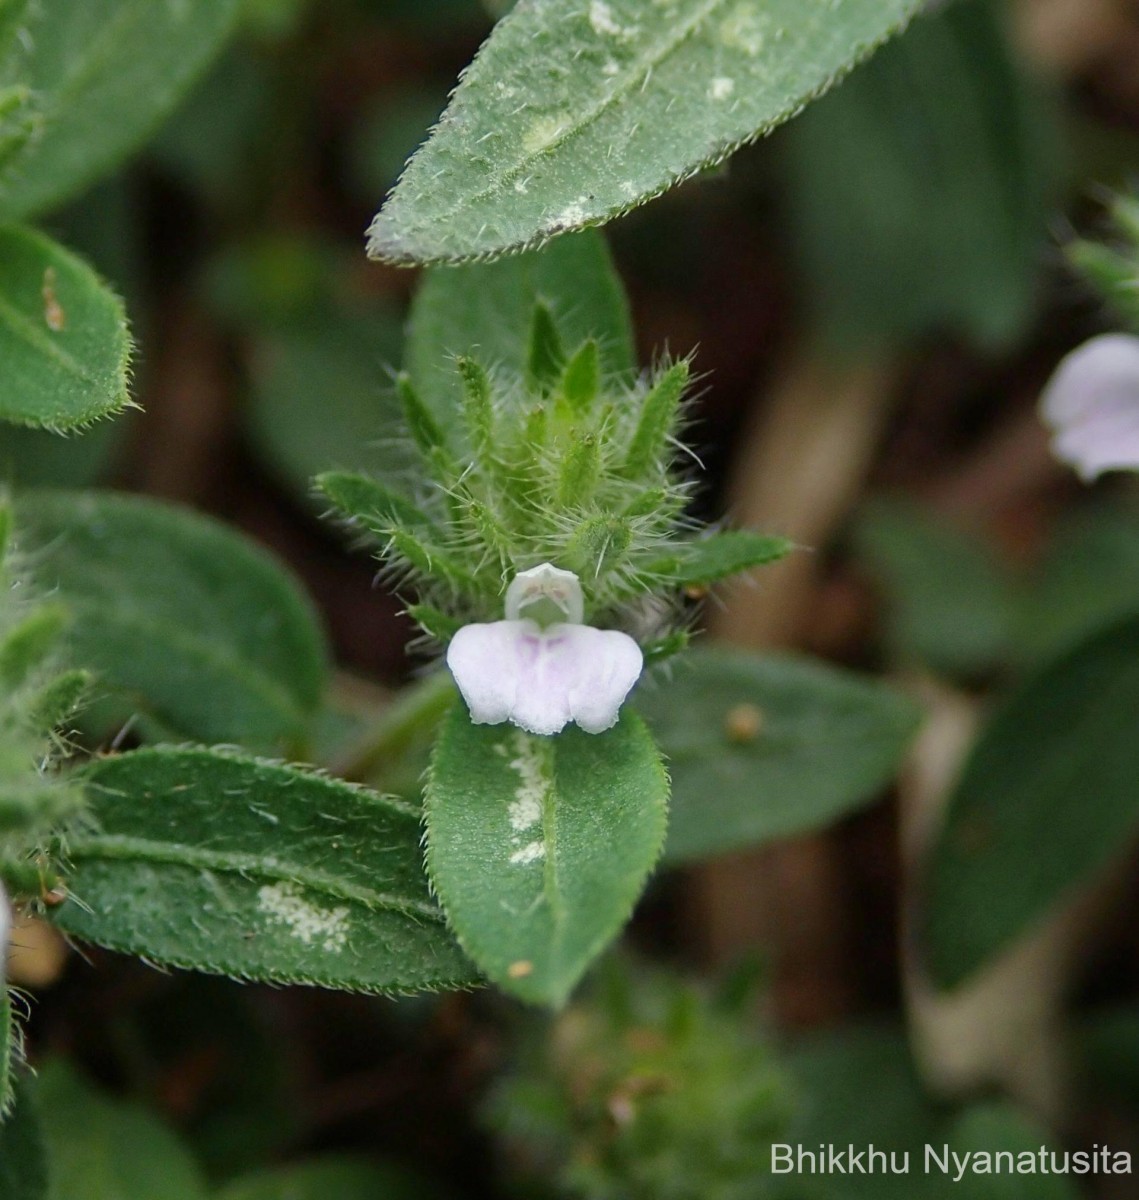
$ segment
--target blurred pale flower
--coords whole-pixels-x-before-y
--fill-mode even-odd
[[[618,631],[602,630],[583,624],[583,593],[577,575],[546,563],[518,574],[506,590],[504,621],[463,626],[452,639],[446,661],[476,724],[496,724],[508,721],[533,734],[554,735],[572,720],[588,733],[600,733],[615,725],[622,704],[641,673],[643,660],[639,646],[631,637]]]
[[[1053,432],[1052,449],[1056,457],[1073,466],[1086,483],[1107,471],[1123,469],[1139,470],[1139,337],[1115,333],[1095,337],[1064,357],[1041,397],[1041,416]]]

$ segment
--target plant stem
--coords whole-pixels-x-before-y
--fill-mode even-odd
[[[329,766],[331,773],[347,780],[360,781],[368,778],[380,764],[397,759],[406,752],[419,735],[433,728],[455,700],[456,692],[451,676],[446,670],[438,670],[409,687],[390,705],[383,710],[373,727],[365,732],[354,745]]]

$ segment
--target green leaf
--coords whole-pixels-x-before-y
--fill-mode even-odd
[[[945,1146],[963,1160],[967,1154],[970,1161],[959,1182],[955,1181],[955,1165],[950,1158],[950,1183],[941,1175],[942,1187],[951,1187],[953,1195],[968,1200],[1078,1200],[1081,1194],[1066,1175],[1034,1171],[1023,1173],[1004,1169],[1000,1173],[985,1171],[986,1165],[997,1163],[996,1155],[1011,1154],[1015,1163],[1020,1155],[1027,1155],[1039,1166],[1039,1149],[1056,1150],[1047,1130],[1008,1103],[988,1102],[968,1109],[950,1125],[936,1147],[943,1159]]]
[[[908,664],[916,662],[952,677],[972,677],[995,668],[1007,657],[1013,614],[1013,595],[1009,577],[979,535],[969,536],[907,502],[882,500],[868,506],[859,517],[854,532],[854,551],[883,586],[886,602],[886,639],[893,654]]]
[[[12,1112],[4,1119],[0,1120],[0,1195],[6,1200],[48,1200],[48,1172],[40,1126],[38,1110],[27,1081],[23,1081],[17,1088],[16,1104]]]
[[[57,594],[75,615],[70,634],[71,662],[100,674],[100,686],[185,736],[207,741],[233,741],[258,749],[301,738],[320,701],[327,673],[326,650],[313,608],[296,583],[268,553],[211,519],[156,501],[110,493],[44,492],[25,493],[15,502],[21,547],[36,555],[38,585]]]
[[[840,0],[821,11],[795,0],[675,0],[647,5],[643,0],[540,0],[520,5],[498,24],[466,73],[432,137],[410,162],[399,184],[370,229],[369,253],[398,263],[459,261],[525,249],[563,232],[601,223],[655,196],[789,118],[903,24],[921,6],[913,0]]]
[[[116,1101],[95,1089],[58,1058],[40,1068],[35,1092],[43,1120],[43,1132],[50,1172],[47,1200],[183,1200],[206,1200],[206,1189],[200,1171],[178,1139],[152,1114],[133,1103]]]
[[[310,312],[295,321],[253,332],[251,362],[252,388],[245,414],[246,427],[261,460],[299,499],[312,504],[312,476],[333,469],[374,471],[387,475],[405,471],[413,460],[406,446],[390,437],[399,420],[399,406],[383,368],[397,360],[402,342],[402,325],[394,312],[378,306],[366,314],[352,314],[342,311]]]
[[[0,214],[9,219],[37,213],[70,197],[129,154],[152,132],[207,65],[232,28],[241,0],[195,0],[191,3],[145,0],[41,0],[29,10],[28,33],[0,71],[0,83],[28,84],[40,99],[42,131],[9,160],[0,174]]]
[[[1038,663],[1071,649],[1097,630],[1139,612],[1139,523],[1134,512],[1122,507],[1103,505],[1069,515],[1057,528],[1019,608],[1015,629],[1017,658],[1023,663]]]
[[[628,478],[637,479],[644,477],[656,461],[669,455],[668,438],[677,427],[677,415],[690,375],[690,365],[686,359],[674,364],[662,373],[644,402],[639,422],[629,445],[624,470]]]
[[[1139,622],[1132,619],[1090,639],[1025,682],[988,725],[969,758],[950,802],[944,829],[931,851],[925,923],[926,950],[933,977],[943,987],[956,986],[1046,915],[1048,911],[1127,846],[1139,823],[1139,745],[1134,726],[1139,704]]]
[[[1004,6],[991,0],[958,0],[915,22],[909,31],[788,127],[785,144],[789,191],[787,211],[815,325],[827,340],[847,347],[897,345],[940,329],[961,333],[985,345],[1005,345],[1020,335],[1038,304],[1040,267],[1047,260],[1050,221],[1058,199],[1056,121],[1038,83],[1029,79],[1009,43]]]
[[[131,344],[122,303],[85,262],[37,232],[17,226],[0,227],[0,360],[5,364],[0,380],[0,420],[58,430],[79,426],[119,410],[128,404],[127,375]]]
[[[732,530],[710,534],[687,544],[681,553],[648,563],[643,568],[646,575],[657,576],[673,586],[709,584],[750,569],[777,561],[791,552],[796,545],[786,538],[764,535],[748,530]]]
[[[531,389],[543,393],[550,391],[556,383],[565,365],[565,351],[552,313],[545,303],[539,302],[535,307],[532,315],[526,369],[526,377]]]
[[[535,307],[540,301],[551,311],[563,343],[574,348],[591,337],[598,342],[602,372],[632,377],[636,364],[628,305],[602,235],[593,231],[556,242],[542,251],[501,262],[435,270],[425,273],[411,311],[404,366],[427,407],[445,424],[462,403],[462,380],[453,357],[474,355],[484,366],[500,369],[504,378],[524,377],[530,350],[530,324]]]
[[[600,360],[597,342],[591,338],[583,343],[567,362],[562,380],[562,391],[571,411],[578,414],[588,413],[600,389]]]
[[[394,528],[408,529],[434,537],[436,531],[432,520],[409,500],[372,478],[354,473],[335,471],[317,476],[315,482],[320,491],[344,514],[360,523],[367,530],[386,542]]]
[[[218,1193],[214,1200],[428,1200],[438,1194],[402,1170],[348,1158],[330,1158],[252,1174],[232,1182]]]
[[[160,963],[248,979],[386,993],[464,986],[474,982],[473,972],[446,930],[422,872],[418,812],[400,801],[299,769],[209,749],[152,748],[94,762],[84,776],[98,831],[68,838],[70,900],[50,913],[54,921],[71,935]]]
[[[613,729],[595,736],[572,727],[552,738],[534,736],[510,725],[474,726],[464,706],[457,705],[444,725],[434,751],[426,793],[427,862],[432,884],[463,947],[494,982],[523,999],[540,1004],[561,1005],[592,960],[622,929],[661,850],[667,818],[668,781],[657,751],[643,723],[627,709]]]
[[[693,651],[670,679],[662,679],[656,689],[643,688],[636,701],[669,761],[673,784],[672,812],[666,857],[669,862],[683,862],[817,829],[872,801],[891,780],[919,721],[916,707],[898,692],[850,672],[786,655],[757,655],[726,648]]]

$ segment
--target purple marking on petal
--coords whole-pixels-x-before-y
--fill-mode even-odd
[[[574,624],[555,625],[542,632],[532,620],[467,625],[454,635],[446,659],[475,724],[496,724],[508,720],[528,732],[547,736],[558,732],[573,719],[587,732],[598,733],[615,725],[622,704],[640,674],[644,660],[635,641],[626,634]]]

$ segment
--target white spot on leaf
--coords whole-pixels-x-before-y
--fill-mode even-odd
[[[316,944],[326,951],[337,952],[343,949],[347,938],[349,926],[349,910],[345,907],[325,909],[311,903],[305,899],[299,887],[291,882],[284,881],[276,884],[261,886],[257,895],[259,909],[271,922],[285,926],[291,935],[306,946]]]
[[[517,833],[525,832],[542,819],[542,806],[547,787],[543,756],[529,736],[520,730],[515,732],[512,739],[515,755],[509,764],[518,774],[520,782],[508,810],[511,827]]]
[[[716,77],[712,81],[708,91],[709,98],[715,101],[721,101],[726,99],[732,94],[735,89],[735,81],[727,77]]]
[[[539,152],[554,143],[568,126],[568,117],[543,116],[536,119],[524,134],[522,140],[523,150],[528,154],[533,154]]]
[[[725,18],[720,27],[720,41],[727,47],[742,50],[751,57],[758,56],[762,51],[767,40],[765,26],[769,23],[769,19],[760,13],[753,3],[741,3]]]
[[[516,847],[508,858],[513,865],[527,865],[545,857],[546,849],[543,840],[532,840],[521,846],[522,834],[542,823],[543,808],[549,785],[546,766],[546,757],[540,742],[518,729],[509,740],[514,755],[508,764],[517,773],[519,782],[508,808],[508,815],[512,831],[511,844]]]
[[[544,858],[546,853],[545,843],[536,839],[511,854],[509,861],[516,865],[527,865]]]
[[[621,36],[624,32],[621,26],[614,20],[610,6],[602,0],[591,0],[589,8],[589,23],[596,34],[603,36]]]

